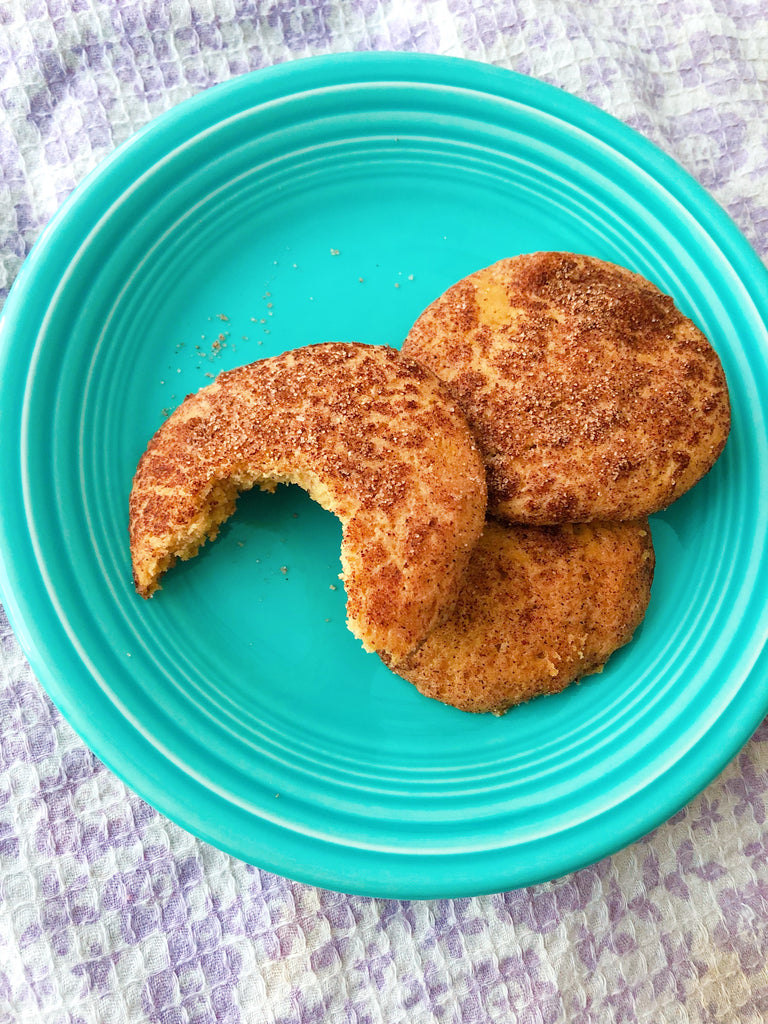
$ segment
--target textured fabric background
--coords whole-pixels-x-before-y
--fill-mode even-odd
[[[291,1022],[518,1022],[522,1024],[754,1024],[768,1019],[768,725],[699,799],[650,836],[614,857],[550,884],[490,897],[413,903],[347,897],[296,884],[245,865],[190,837],[134,796],[89,753],[39,688],[0,610],[0,1024]],[[729,211],[763,259],[768,255],[768,11],[765,0],[592,0],[170,0],[0,0],[0,300],[45,222],[88,170],[150,118],[207,86],[253,68],[322,52],[374,49],[422,50],[487,60],[552,82],[615,114],[673,155]]]

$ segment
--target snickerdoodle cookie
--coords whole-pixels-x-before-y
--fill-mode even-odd
[[[416,321],[402,349],[446,381],[467,415],[487,466],[490,512],[508,522],[547,524],[640,518],[669,505],[700,479],[718,458],[729,432],[730,412],[725,376],[718,356],[700,330],[677,309],[672,299],[640,275],[591,257],[566,253],[536,253],[502,260],[459,281],[431,304]]]
[[[453,615],[433,630],[424,644],[393,669],[425,695],[466,711],[496,713],[537,696],[558,692],[585,675],[600,671],[611,654],[630,640],[647,609],[655,562],[648,521],[550,526],[508,526],[489,520],[473,555]]]
[[[155,434],[138,464],[130,499],[130,539],[135,582],[138,593],[148,598],[177,558],[190,559],[233,511],[238,492],[255,485],[271,491],[280,483],[297,483],[342,521],[343,530],[341,557],[349,627],[367,649],[386,654],[394,664],[416,647],[453,606],[472,549],[482,530],[487,503],[483,464],[464,417],[446,387],[429,370],[390,347],[345,343],[329,343],[304,347],[220,374],[214,383],[187,397]]]

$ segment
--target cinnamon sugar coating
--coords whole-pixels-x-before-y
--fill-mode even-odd
[[[178,558],[189,559],[234,511],[237,493],[254,485],[271,492],[279,483],[296,483],[341,520],[343,528],[341,557],[349,626],[367,649],[380,651],[396,662],[419,644],[455,601],[471,549],[482,531],[487,500],[483,464],[464,418],[450,394],[431,372],[389,347],[330,342],[301,348],[220,374],[215,382],[185,399],[152,438],[137,467],[130,499],[130,539],[136,589],[146,598],[158,588],[161,576]]]
[[[700,330],[675,307],[673,300],[641,276],[591,257],[564,253],[537,253],[505,259],[458,282],[430,305],[416,321],[403,346],[403,352],[425,364],[447,382],[465,412],[487,465],[490,512],[505,521],[536,524],[634,519],[665,508],[697,482],[712,466],[725,445],[731,422],[726,378],[717,355]]]
[[[393,669],[414,684],[422,694],[466,711],[500,713],[511,706],[545,694],[556,693],[583,676],[600,671],[612,653],[630,640],[647,609],[655,561],[648,521],[550,526],[506,526],[489,519],[473,555],[454,613],[431,633],[423,645]]]

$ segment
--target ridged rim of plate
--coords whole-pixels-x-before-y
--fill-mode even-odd
[[[153,188],[161,193],[178,153],[208,137],[226,140],[227,126],[256,111],[278,137],[285,117],[300,119],[320,105],[317,152],[268,151],[257,179],[243,178],[244,202],[257,187],[268,190],[272,169],[281,189],[289,159],[296,189],[334,161],[354,178],[355,152],[394,160],[392,143],[366,128],[393,107],[405,124],[412,95],[413,129],[396,143],[402,153],[428,153],[433,167],[464,167],[504,184],[504,166],[484,129],[501,122],[511,138],[528,117],[547,125],[529,173],[537,178],[533,198],[545,193],[548,172],[562,195],[568,186],[557,172],[558,150],[548,167],[547,133],[565,133],[573,150],[574,166],[594,149],[622,182],[641,181],[633,229],[639,256],[645,258],[643,189],[669,205],[670,227],[664,244],[673,252],[681,225],[701,242],[701,274],[690,254],[681,254],[703,303],[723,305],[723,322],[751,330],[762,361],[748,358],[735,335],[727,355],[750,406],[734,409],[735,434],[749,439],[759,464],[750,468],[743,450],[731,455],[731,474],[764,473],[768,464],[760,383],[765,380],[766,272],[735,226],[685,171],[633,131],[582,101],[532,79],[474,62],[412,54],[362,54],[316,58],[253,73],[217,87],[167,112],[114,153],[80,186],[44,232],[14,285],[0,324],[0,431],[19,442],[16,451],[6,440],[0,459],[0,484],[5,495],[0,537],[0,586],[9,616],[33,667],[61,711],[101,759],[155,807],[205,839],[266,869],[337,890],[400,897],[458,896],[505,889],[556,877],[614,851],[666,819],[713,778],[751,735],[768,708],[765,678],[766,614],[753,600],[766,563],[766,502],[755,509],[752,560],[729,609],[710,581],[729,579],[727,562],[705,563],[690,595],[698,635],[711,635],[718,616],[733,628],[696,670],[719,673],[729,657],[728,675],[710,690],[711,704],[697,717],[688,715],[685,686],[691,656],[701,656],[690,627],[673,632],[653,664],[677,658],[675,673],[655,692],[650,674],[627,707],[609,701],[590,738],[577,732],[542,741],[537,772],[557,778],[589,742],[602,754],[583,777],[578,808],[568,787],[552,799],[552,817],[536,829],[516,826],[515,812],[535,782],[527,761],[515,792],[516,754],[496,751],[490,761],[451,767],[376,761],[362,741],[355,755],[337,753],[321,733],[296,738],[283,724],[241,714],[222,691],[200,690],[186,722],[184,690],[195,691],[195,669],[178,649],[154,665],[179,692],[176,714],[147,728],[103,670],[110,653],[98,649],[98,615],[121,615],[127,591],[123,581],[113,583],[114,609],[62,606],[44,555],[56,490],[71,485],[54,474],[44,483],[46,453],[36,432],[42,395],[54,394],[61,409],[77,400],[44,387],[58,372],[44,343],[47,318],[67,311],[69,274],[83,273],[78,260],[110,258],[86,245],[108,221],[123,217],[130,242],[130,219]],[[93,549],[64,552],[69,571],[76,576],[78,557],[98,554],[106,580],[116,578],[124,553],[117,542],[104,544],[100,522],[110,514],[97,495],[89,526]],[[81,354],[84,388],[81,433],[86,434],[98,414],[116,416],[120,398],[94,373],[95,359]],[[300,827],[273,800],[270,765],[304,794]],[[212,755],[205,770],[206,744],[214,733],[231,738],[232,764]],[[79,471],[82,481],[106,472],[108,454],[94,450]],[[265,777],[257,786],[245,763],[254,743],[263,752]],[[648,721],[655,711],[664,748],[648,755]],[[715,507],[724,531],[739,513],[734,498]],[[86,677],[95,685],[94,700],[84,707],[73,679]],[[611,181],[603,174],[605,231],[610,227]],[[168,224],[176,230],[186,214],[169,202]],[[575,188],[570,201],[590,216],[590,204]],[[417,130],[426,107],[435,113],[429,132]],[[215,224],[215,197],[197,212]],[[104,314],[127,316],[126,310],[110,300]],[[720,274],[719,291],[705,277],[712,265]],[[341,105],[347,104],[343,125],[330,129]],[[39,339],[30,353],[18,338]],[[360,811],[369,795],[373,800],[367,817]],[[54,528],[65,538],[66,524],[58,520]],[[434,128],[443,118],[446,139]],[[125,630],[137,628],[127,613]],[[40,499],[50,486],[51,504]],[[13,383],[27,380],[23,394]]]

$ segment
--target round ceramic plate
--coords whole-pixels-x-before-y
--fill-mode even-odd
[[[369,53],[307,60],[240,77],[170,111],[113,154],[63,205],[23,268],[5,308],[0,345],[2,597],[29,659],[53,699],[99,757],[150,803],[200,837],[266,869],[333,889],[397,897],[454,896],[506,889],[554,877],[608,854],[654,827],[699,792],[748,738],[766,712],[767,323],[765,270],[729,220],[680,168],[625,126],[557,89],[492,67],[426,56]],[[136,462],[168,411],[221,370],[307,343],[341,339],[398,346],[421,309],[457,279],[504,256],[546,248],[584,252],[625,265],[657,282],[710,337],[726,368],[733,404],[733,432],[721,461],[693,491],[652,522],[658,565],[647,619],[601,675],[500,717],[468,715],[429,700],[362,650],[345,626],[338,523],[295,488],[247,495],[214,544],[167,575],[162,591],[146,602],[133,592],[127,537],[127,501]]]

